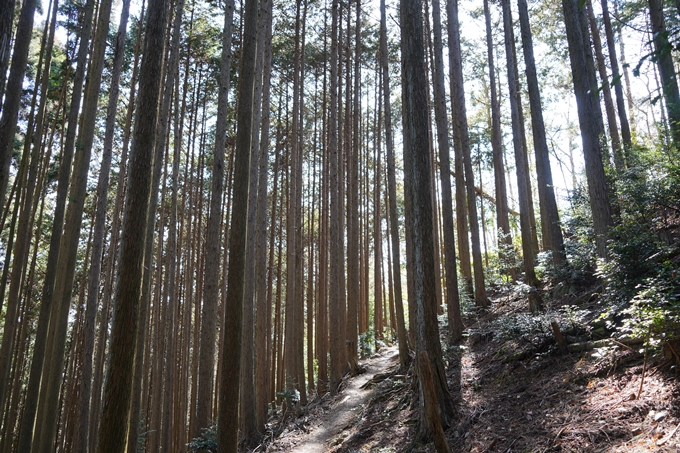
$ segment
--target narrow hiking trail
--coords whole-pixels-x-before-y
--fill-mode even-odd
[[[490,310],[478,313],[471,312],[466,319],[468,337],[460,344],[446,348],[444,355],[448,383],[459,414],[445,433],[453,453],[539,453],[562,452],[587,453],[680,453],[680,388],[676,361],[662,356],[646,360],[643,342],[625,344],[625,339],[600,328],[602,310],[607,308],[597,300],[583,302],[566,312],[561,308],[565,301],[552,301],[541,315],[528,314],[526,301],[521,297],[499,292]],[[410,374],[397,373],[398,353],[396,347],[387,348],[361,362],[367,372],[344,380],[338,395],[325,395],[310,402],[300,417],[288,421],[282,434],[252,452],[313,453],[435,453],[435,445],[417,439],[418,410],[415,406]],[[557,320],[570,342],[564,351],[556,345],[550,323]],[[279,426],[275,418],[271,423],[272,435]]]
[[[377,375],[396,370],[399,364],[397,347],[393,346],[383,348],[377,353],[361,363],[365,370],[362,374],[344,380],[341,385],[339,393],[333,397],[327,396],[316,402],[309,408],[307,416],[286,428],[276,441],[267,447],[266,452],[313,453],[323,453],[327,452],[347,439],[350,429],[361,420],[364,409],[374,390],[370,388],[361,388]]]

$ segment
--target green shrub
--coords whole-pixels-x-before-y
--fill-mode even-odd
[[[195,438],[186,446],[189,448],[189,452],[205,452],[216,453],[218,448],[217,441],[217,430],[216,423],[214,422],[207,428],[202,428],[200,437]]]

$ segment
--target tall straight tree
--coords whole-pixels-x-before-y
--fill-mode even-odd
[[[176,222],[171,222],[166,255],[167,282],[164,287],[161,303],[166,311],[163,333],[165,339],[164,364],[163,409],[161,419],[162,428],[159,437],[161,448],[168,450],[172,450],[170,441],[171,421],[175,383],[174,378],[176,340],[175,323],[176,304],[175,289],[176,237]],[[167,161],[163,157],[168,139],[169,131],[170,108],[175,88],[175,82],[179,68],[179,57],[181,30],[184,6],[184,0],[177,0],[174,5],[175,12],[172,27],[169,55],[165,66],[167,73],[165,78],[162,97],[157,124],[153,175],[147,225],[148,228],[154,224],[158,202],[158,187],[156,177],[160,176],[161,164],[166,164],[165,174],[167,174]],[[175,172],[173,172],[173,192],[170,209],[172,219],[176,209],[177,201],[174,194],[176,189]],[[175,134],[175,143],[181,143],[181,138]],[[180,159],[176,151],[172,161]],[[147,236],[146,241],[153,242],[152,236]],[[162,187],[165,193],[165,180]],[[162,228],[159,235],[163,236]]]
[[[612,73],[612,82],[614,86],[616,97],[617,108],[624,148],[624,159],[627,152],[629,152],[632,145],[631,131],[625,107],[625,102],[621,78],[621,74],[619,70],[616,47],[615,43],[613,30],[609,13],[607,0],[601,0],[602,12],[602,19],[605,31],[609,56],[610,66]]]
[[[437,125],[437,140],[439,151],[439,163],[441,182],[441,196],[445,261],[447,311],[449,328],[449,341],[454,342],[462,339],[463,325],[461,317],[456,261],[452,197],[451,187],[449,133],[448,116],[446,106],[446,98],[444,74],[443,49],[440,4],[439,0],[432,0],[432,7],[434,42],[434,97],[435,117]]]
[[[345,341],[345,313],[344,298],[341,294],[344,269],[338,258],[342,254],[341,223],[342,214],[339,175],[338,125],[338,16],[339,0],[332,0],[331,50],[330,91],[330,110],[328,139],[329,153],[330,215],[330,253],[329,318],[334,321],[330,323],[330,391],[336,393],[347,365]]]
[[[267,201],[269,157],[269,146],[272,52],[271,44],[272,36],[272,0],[262,0],[261,5],[261,18],[260,31],[264,36],[263,44],[262,99],[262,107],[258,186],[257,200],[255,273],[256,283],[256,308],[255,331],[256,339],[255,366],[256,413],[258,430],[264,433],[268,407],[268,369],[271,365],[268,358],[271,347],[270,342],[270,317],[269,298],[267,294],[267,242],[266,238],[267,228]]]
[[[9,266],[4,266],[3,278],[10,274],[10,284],[3,329],[2,344],[0,348],[0,363],[2,363],[2,371],[0,375],[0,407],[3,407],[6,400],[11,358],[20,306],[20,298],[21,284],[26,267],[31,232],[29,226],[32,211],[31,206],[40,157],[42,128],[45,114],[46,93],[49,86],[51,60],[58,7],[58,0],[51,3],[52,16],[49,35],[45,43],[45,68],[42,72],[41,99],[35,124],[35,131],[33,135],[33,149],[30,148],[32,121],[29,121],[29,130],[25,138],[23,161],[27,160],[31,155],[23,205],[19,215],[17,232],[16,237],[11,229],[8,247],[8,253],[13,252],[13,260],[9,274]],[[4,120],[0,120],[0,132],[11,134],[11,146],[14,146],[14,129],[10,132],[4,129]],[[15,203],[15,214],[19,208],[21,197],[17,196]],[[16,180],[21,180],[25,171],[20,170]],[[3,281],[2,296],[3,300],[5,287]],[[37,94],[37,90],[33,96],[34,102]],[[21,166],[25,168],[26,164],[22,162]],[[9,93],[7,99],[13,96]],[[19,54],[15,57],[20,59]],[[1,143],[4,137],[0,139]]]
[[[15,0],[3,0],[0,4],[0,100],[3,96],[5,91],[6,74],[10,59],[11,52],[12,30],[14,16]]]
[[[128,184],[122,225],[120,261],[114,300],[115,305],[111,337],[109,364],[104,394],[104,402],[96,453],[123,453],[125,446],[132,381],[136,334],[139,320],[139,304],[142,273],[142,265],[150,187],[150,182],[160,84],[161,66],[168,7],[167,0],[150,0],[146,24],[144,52],[140,70],[139,90],[129,168]]]
[[[14,41],[15,42],[9,76],[7,80],[6,93],[0,119],[0,205],[4,206],[5,194],[9,177],[9,170],[14,143],[14,138],[17,127],[18,114],[21,100],[23,79],[27,68],[29,48],[33,27],[34,15],[36,7],[36,0],[25,0],[22,5]],[[13,12],[13,2],[7,2],[0,13],[0,26],[2,26],[0,40],[0,54],[5,50],[9,51],[9,45]],[[2,79],[4,84],[4,68],[0,66],[3,71]],[[3,55],[3,59],[9,57]]]
[[[534,250],[532,246],[532,231],[530,219],[529,200],[529,192],[528,179],[525,172],[527,167],[526,156],[522,143],[522,132],[520,127],[519,98],[517,77],[514,69],[516,65],[514,47],[515,45],[512,32],[513,21],[511,13],[510,0],[501,0],[504,27],[505,45],[508,72],[508,83],[511,114],[513,143],[516,165],[518,198],[520,209],[520,225],[522,241],[522,248],[526,283],[535,287],[538,283],[534,270],[535,262]],[[534,299],[530,298],[530,311],[537,311],[540,307],[531,303]]]
[[[45,33],[43,37],[44,57],[44,68],[41,75],[41,98],[35,118],[35,125],[30,119],[28,125],[29,129],[25,139],[21,167],[15,184],[21,181],[28,169],[28,177],[23,184],[24,190],[23,202],[20,201],[21,197],[17,196],[13,216],[14,218],[21,204],[21,210],[18,216],[18,222],[15,236],[11,227],[9,233],[10,239],[7,245],[8,251],[6,263],[9,263],[9,252],[13,251],[11,274],[9,270],[10,266],[4,266],[3,279],[9,276],[10,290],[7,301],[4,329],[0,354],[3,363],[9,364],[11,357],[9,353],[13,348],[17,326],[18,316],[20,312],[20,300],[21,284],[25,275],[32,230],[31,225],[35,211],[32,207],[43,147],[42,146],[42,133],[46,110],[47,92],[50,82],[50,73],[51,61],[58,10],[58,1],[53,1],[51,5],[51,18],[49,26],[49,34]],[[7,366],[3,368],[2,381],[0,385],[0,401],[5,402],[10,368]],[[36,100],[37,88],[33,95],[32,110]],[[1,295],[4,300],[4,281]],[[30,163],[26,169],[27,160],[30,155]],[[31,137],[31,128],[35,129]]]
[[[404,152],[405,191],[407,234],[411,234],[411,245],[407,249],[407,258],[411,272],[413,300],[408,302],[413,305],[416,316],[415,325],[416,355],[424,352],[429,356],[438,407],[429,410],[439,411],[446,423],[454,416],[454,409],[452,399],[447,386],[437,322],[437,302],[435,293],[433,223],[430,171],[431,167],[428,134],[428,112],[421,4],[418,0],[400,0],[402,96],[402,105]],[[427,383],[420,383],[421,428],[427,433],[424,406],[425,402],[422,389]]]
[[[258,12],[259,22],[258,26],[254,92],[253,97],[253,123],[251,129],[252,135],[250,177],[248,199],[247,241],[246,252],[246,274],[244,296],[243,343],[241,377],[240,428],[242,437],[246,443],[253,443],[258,438],[258,432],[256,408],[255,367],[255,345],[259,338],[255,336],[255,322],[256,310],[258,302],[255,297],[255,285],[257,279],[255,273],[255,255],[256,225],[259,200],[258,196],[260,161],[260,129],[262,105],[262,74],[264,62],[264,30],[262,26],[264,15],[261,8]]]
[[[113,139],[119,93],[119,83],[122,70],[130,0],[123,2],[115,43],[113,68],[107,108],[106,123],[103,152],[98,182],[95,221],[93,234],[92,255],[88,277],[88,291],[87,296],[82,357],[81,391],[79,395],[78,423],[75,449],[76,453],[85,453],[87,449],[89,430],[88,422],[90,415],[90,404],[92,384],[92,361],[94,350],[94,342],[97,301],[99,293],[102,253],[104,244],[109,183],[113,150]]]
[[[654,58],[658,67],[661,79],[661,89],[665,102],[672,138],[675,146],[680,148],[680,95],[671,51],[672,47],[669,41],[665,21],[663,8],[664,4],[664,0],[648,0],[650,16],[651,30],[653,36],[654,48],[655,53]]]
[[[588,42],[588,36],[584,36],[581,22],[584,16],[582,8],[577,0],[562,0],[572,73],[573,82],[577,105],[589,195],[593,219],[593,224],[598,256],[602,258],[607,257],[606,246],[609,229],[613,224],[612,212],[607,189],[602,158],[601,144],[599,138],[600,131],[596,117],[597,106],[593,105],[597,100],[591,93],[591,86],[588,74],[588,64],[586,60],[585,47]]]
[[[616,119],[616,114],[609,81],[600,35],[598,23],[593,10],[592,1],[587,0],[585,4],[590,30],[597,68],[600,78],[600,89],[603,94],[607,123],[612,147],[615,169],[620,174],[624,169],[624,162],[620,136]],[[607,149],[607,156],[609,152]]]
[[[227,276],[227,289],[225,303],[225,313],[230,314],[222,321],[225,332],[222,345],[224,353],[223,359],[226,365],[222,370],[221,380],[219,385],[218,422],[218,444],[220,453],[238,453],[238,430],[239,384],[241,364],[243,300],[244,294],[245,261],[250,163],[252,141],[253,103],[257,46],[258,0],[245,0],[244,27],[241,68],[238,89],[237,134],[234,168],[233,199],[229,240],[229,266]]]
[[[300,86],[299,95],[298,127],[296,140],[298,141],[298,157],[296,171],[297,196],[295,217],[298,242],[296,244],[296,289],[295,321],[296,325],[295,350],[297,366],[296,374],[300,393],[300,404],[307,405],[307,399],[306,382],[304,368],[304,274],[303,208],[302,196],[303,192],[304,128],[304,106],[305,92],[304,88],[305,74],[305,48],[307,35],[306,30],[306,20],[308,8],[308,2],[304,0],[301,19],[300,42],[299,82]]]
[[[348,184],[349,188],[348,203],[348,236],[347,259],[348,286],[347,309],[347,336],[348,360],[351,373],[356,373],[358,369],[358,314],[360,294],[359,217],[359,145],[360,139],[359,120],[361,115],[359,99],[361,95],[360,88],[360,74],[361,42],[360,38],[361,28],[361,5],[360,0],[356,0],[356,5],[354,79],[353,108],[346,106],[348,110],[352,110],[353,118],[351,148],[348,161]],[[375,303],[379,305],[381,301],[376,300]],[[383,332],[376,331],[376,336]],[[376,313],[381,312],[376,309]]]
[[[48,345],[48,333],[53,311],[53,298],[59,258],[66,202],[69,188],[75,140],[88,52],[92,28],[92,20],[95,0],[88,0],[84,6],[81,19],[81,27],[79,35],[78,61],[74,77],[65,138],[59,166],[57,189],[46,271],[43,283],[39,316],[36,333],[24,411],[20,430],[19,449],[23,451],[30,451],[34,437],[34,426],[39,399],[46,401],[42,393],[47,391],[47,385],[40,385],[44,369],[46,352]],[[0,364],[4,359],[3,351],[0,350]],[[0,386],[4,385],[4,381],[0,381]],[[0,390],[0,399],[4,391]],[[0,133],[0,140],[5,136]],[[36,432],[42,428],[37,427]],[[10,286],[10,296],[12,291]]]
[[[191,435],[200,436],[202,428],[208,428],[212,418],[211,405],[213,390],[217,309],[221,247],[220,227],[222,215],[222,196],[224,189],[224,159],[227,128],[227,114],[232,52],[231,48],[234,6],[234,0],[227,0],[225,5],[220,66],[220,77],[218,93],[218,104],[212,173],[210,206],[206,231],[205,273],[203,283],[203,301],[201,309],[201,324],[198,369],[198,388],[196,406],[196,431]]]
[[[484,0],[483,4],[485,17],[487,52],[491,105],[491,140],[493,160],[496,201],[496,217],[498,233],[498,242],[500,257],[507,260],[506,249],[512,247],[512,239],[509,220],[509,212],[505,174],[505,167],[501,125],[501,115],[499,97],[497,91],[497,81],[495,68],[494,47],[489,6],[489,0]],[[516,280],[516,271],[513,265],[505,271]]]
[[[406,369],[410,360],[403,305],[401,271],[401,259],[399,231],[399,219],[397,211],[396,188],[396,176],[392,122],[390,79],[389,73],[385,0],[380,1],[380,61],[383,90],[383,98],[385,121],[385,133],[387,168],[387,185],[389,209],[390,242],[392,251],[392,267],[395,307],[400,364],[402,369]]]
[[[62,239],[57,270],[53,304],[48,333],[48,345],[47,356],[50,360],[45,364],[41,388],[41,398],[37,419],[41,421],[38,442],[34,447],[39,451],[46,451],[54,441],[57,431],[60,387],[63,374],[64,348],[67,340],[68,320],[77,261],[77,255],[86,195],[90,159],[94,138],[97,108],[109,28],[109,20],[112,4],[111,0],[107,0],[100,3],[98,20],[92,55],[88,71],[88,78],[84,93],[83,110],[78,138],[75,144],[75,159]]]
[[[447,0],[450,79],[451,89],[451,100],[453,116],[454,147],[458,149],[462,157],[463,169],[456,168],[456,178],[464,178],[467,208],[473,257],[474,279],[474,299],[477,306],[486,307],[490,303],[486,293],[484,273],[482,262],[481,245],[477,212],[476,193],[474,183],[474,176],[471,159],[469,133],[466,112],[463,75],[462,58],[460,39],[460,26],[458,16],[458,0]],[[461,255],[464,251],[458,251]]]
[[[303,293],[298,287],[298,265],[301,264],[298,259],[298,243],[300,242],[297,216],[299,215],[298,205],[301,201],[301,195],[299,191],[302,185],[301,176],[298,171],[302,164],[300,110],[301,78],[300,74],[302,57],[301,52],[301,30],[302,0],[297,0],[296,5],[293,76],[292,134],[292,144],[290,148],[288,211],[286,229],[286,304],[284,354],[286,380],[285,385],[287,390],[293,391],[300,388],[298,372],[299,368],[297,348],[298,335],[303,335],[298,329],[298,305],[303,301],[297,297]]]
[[[540,94],[533,48],[533,42],[527,4],[526,0],[518,0],[518,6],[524,57],[526,68],[526,74],[528,87],[535,154],[542,233],[544,249],[551,251],[554,264],[558,266],[565,264],[565,258],[563,239],[559,219],[553,184],[549,152],[546,136]]]
[[[329,215],[325,215],[320,218],[319,234],[318,263],[316,334],[316,345],[315,352],[318,363],[317,392],[321,396],[328,390],[328,362],[329,340],[328,305],[329,271]],[[328,96],[323,96],[321,105],[322,119],[322,174],[320,204],[321,212],[329,212],[329,146],[328,133],[329,129]],[[328,42],[327,38],[328,22],[328,7],[324,13],[324,29],[323,52],[327,55]],[[328,81],[328,59],[324,59],[322,68],[323,74],[323,93],[327,93]]]

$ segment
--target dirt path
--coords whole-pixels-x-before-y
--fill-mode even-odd
[[[303,430],[294,430],[288,433],[284,433],[278,440],[267,449],[268,452],[283,451],[294,453],[324,453],[330,450],[332,446],[342,442],[346,436],[345,432],[361,419],[364,406],[372,393],[371,389],[363,390],[362,386],[376,375],[394,369],[398,364],[398,350],[394,347],[385,348],[361,364],[367,371],[344,382],[339,393],[330,403],[327,407],[320,409],[311,409],[312,413],[307,417],[308,425],[303,423]]]

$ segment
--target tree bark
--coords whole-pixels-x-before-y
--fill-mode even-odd
[[[449,333],[449,341],[452,343],[462,339],[463,325],[461,317],[456,261],[454,228],[450,170],[450,156],[448,115],[446,107],[446,94],[445,87],[440,4],[439,0],[432,0],[432,7],[434,42],[434,104],[437,127],[437,139],[439,151],[439,164],[442,192],[441,196],[442,212],[446,286],[446,298]]]
[[[342,194],[340,190],[339,174],[338,129],[338,9],[339,0],[333,0],[332,4],[330,92],[329,145],[330,175],[330,214],[331,218],[330,233],[330,258],[329,316],[332,321],[330,327],[330,391],[334,393],[338,390],[343,374],[347,366],[345,341],[345,316],[344,297],[340,294],[343,289],[341,283],[344,266],[338,261],[342,251],[341,233],[340,229],[342,212],[340,199]]]
[[[252,140],[253,104],[257,42],[258,0],[246,0],[245,6],[242,62],[238,90],[237,132],[234,170],[233,203],[229,241],[229,267],[227,277],[227,290],[225,302],[225,313],[229,314],[223,322],[223,327],[226,331],[223,340],[223,360],[230,365],[223,368],[219,390],[218,419],[218,443],[221,452],[234,453],[238,452],[238,427],[239,381],[241,364],[243,303],[244,293],[245,259],[248,201],[249,174]]]
[[[260,33],[264,34],[264,54],[262,98],[262,124],[260,144],[257,211],[255,271],[256,283],[256,308],[255,331],[256,339],[255,362],[255,378],[257,427],[260,432],[264,432],[267,414],[269,379],[268,369],[272,364],[269,359],[269,353],[271,349],[270,338],[270,300],[268,296],[267,261],[267,199],[269,156],[270,100],[272,53],[271,43],[272,37],[272,0],[263,0],[261,4],[261,26]]]
[[[254,444],[259,438],[256,409],[255,366],[255,345],[260,339],[255,336],[255,319],[258,302],[255,297],[255,247],[258,198],[260,160],[260,130],[262,103],[262,73],[264,61],[264,30],[262,26],[262,20],[258,19],[257,45],[253,102],[253,123],[251,129],[251,160],[249,181],[247,231],[246,242],[244,304],[243,327],[243,347],[241,364],[240,427],[241,434],[246,444]],[[258,10],[258,17],[262,18],[261,5]]]
[[[597,65],[598,72],[600,76],[601,88],[605,104],[605,110],[610,137],[612,144],[613,155],[615,168],[618,173],[621,173],[625,168],[621,146],[621,141],[616,120],[616,114],[607,72],[598,25],[594,14],[591,0],[587,0],[586,7]]]
[[[196,410],[195,436],[200,436],[202,428],[208,428],[211,420],[211,405],[213,390],[217,309],[217,301],[219,278],[221,239],[220,230],[220,220],[222,216],[222,193],[224,189],[224,154],[226,139],[228,98],[232,52],[231,47],[234,7],[234,0],[228,0],[225,5],[224,22],[222,36],[222,46],[220,66],[220,81],[218,95],[218,107],[212,172],[211,193],[208,221],[206,225],[206,237],[205,268],[201,322],[198,380],[198,388]]]
[[[410,246],[406,250],[412,276],[412,304],[416,315],[414,322],[417,354],[424,350],[430,357],[439,410],[445,424],[454,416],[453,403],[446,384],[437,324],[437,306],[435,294],[433,234],[432,227],[432,204],[430,188],[430,155],[428,135],[428,116],[422,23],[420,2],[416,0],[400,0],[400,12],[402,63],[402,108],[404,139],[404,158],[407,235],[411,236]],[[421,428],[427,432],[426,420],[421,410]],[[420,399],[422,404],[423,395],[421,390]]]
[[[654,56],[661,78],[661,91],[665,101],[671,134],[676,147],[680,147],[680,95],[671,52],[672,47],[668,39],[668,32],[666,28],[663,7],[663,0],[648,0],[650,14],[651,30],[653,37],[655,54]]]
[[[512,19],[510,5],[510,0],[502,0],[503,19],[504,25],[505,45],[508,73],[509,100],[510,100],[514,150],[516,163],[518,197],[520,209],[520,222],[522,241],[522,248],[526,283],[535,287],[538,283],[534,269],[534,251],[532,245],[532,239],[529,206],[529,194],[528,179],[525,172],[527,167],[526,162],[527,157],[524,152],[521,140],[520,120],[518,107],[519,101],[517,89],[517,81],[515,72],[512,68],[517,67],[514,58],[514,40],[512,36]],[[529,307],[532,311],[536,311],[541,307]]]
[[[6,75],[10,60],[11,48],[12,29],[14,16],[15,0],[3,0],[0,10],[0,100],[4,95],[5,91]]]
[[[557,266],[565,264],[566,258],[553,184],[549,152],[544,125],[540,93],[533,50],[533,42],[526,0],[518,0],[518,6],[525,64],[531,112],[531,116],[535,154],[543,243],[544,249],[551,251],[553,263]]]
[[[624,148],[623,152],[624,162],[625,163],[626,154],[630,151],[632,144],[631,131],[625,108],[625,102],[621,80],[621,75],[619,68],[613,30],[612,27],[607,2],[607,0],[601,0],[602,10],[602,16],[607,42],[610,65],[612,73],[612,78],[615,91],[617,107]]]
[[[487,307],[490,302],[486,294],[482,259],[474,182],[474,175],[471,161],[468,126],[466,114],[460,35],[458,15],[458,0],[447,0],[450,69],[451,77],[451,94],[452,112],[454,112],[454,147],[460,150],[464,168],[459,169],[456,164],[456,173],[461,178],[464,171],[465,189],[473,258],[474,274],[474,297],[476,306]],[[463,251],[459,251],[462,260]]]
[[[142,271],[142,264],[149,198],[152,156],[154,148],[155,130],[159,94],[163,40],[167,14],[167,2],[163,0],[151,0],[145,28],[145,50],[140,70],[139,93],[130,159],[128,185],[122,226],[120,263],[116,287],[109,364],[105,388],[104,403],[96,453],[122,453],[125,446],[130,399],[137,327],[139,320],[139,302]]]
[[[34,14],[36,7],[36,0],[25,0],[22,5],[15,37],[9,76],[7,80],[6,91],[0,119],[0,200],[1,206],[5,206],[5,195],[9,177],[9,172],[21,99],[24,75],[27,68],[29,48],[33,29]],[[2,59],[7,59],[9,54],[3,55],[5,48],[8,53],[14,7],[13,2],[8,2],[2,9],[1,29],[0,44],[0,69],[3,69],[3,81],[5,75]],[[0,396],[5,393],[2,389]]]
[[[603,166],[598,124],[596,118],[594,102],[597,102],[590,93],[591,86],[587,75],[583,68],[587,67],[585,48],[588,38],[583,36],[580,21],[581,14],[576,0],[562,0],[568,42],[570,59],[580,125],[587,181],[593,220],[594,231],[598,255],[603,259],[607,256],[606,245],[609,229],[613,222]]]
[[[390,82],[389,71],[386,26],[386,9],[385,0],[381,0],[380,7],[381,14],[380,31],[380,62],[382,74],[383,90],[383,100],[385,112],[385,129],[389,211],[390,239],[392,251],[392,265],[397,330],[400,364],[402,369],[406,369],[410,361],[408,343],[403,306],[400,247],[399,230],[399,219],[397,211],[396,188],[396,177],[392,123]]]

